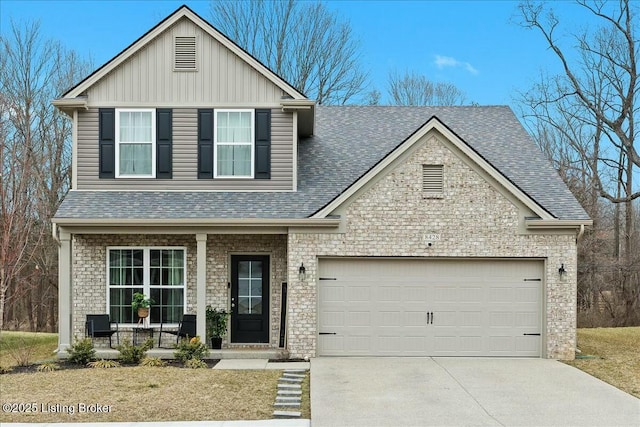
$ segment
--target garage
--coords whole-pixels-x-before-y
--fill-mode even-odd
[[[318,355],[323,356],[406,356],[541,357],[544,262],[539,260],[503,259],[443,259],[363,258],[324,258],[319,260],[318,287]]]

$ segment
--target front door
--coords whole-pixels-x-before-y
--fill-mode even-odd
[[[269,279],[270,275],[269,256],[259,255],[239,255],[231,257],[231,296],[232,300],[231,329],[231,343],[269,343]]]

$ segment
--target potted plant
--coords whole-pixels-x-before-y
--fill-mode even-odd
[[[222,338],[227,332],[227,325],[229,314],[223,309],[221,310],[213,308],[209,305],[206,308],[206,333],[208,341],[210,341],[212,349],[221,349],[222,342]]]
[[[149,307],[156,302],[150,298],[145,298],[144,294],[137,292],[133,294],[133,298],[131,304],[133,310],[137,312],[138,317],[141,319],[148,317],[149,313]]]

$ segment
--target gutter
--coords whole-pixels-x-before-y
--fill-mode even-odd
[[[583,234],[585,226],[593,226],[593,220],[557,220],[529,219],[525,219],[525,223],[527,228],[532,229],[580,229],[580,236]]]
[[[82,219],[70,218],[56,218],[54,224],[64,226],[79,227],[102,226],[118,227],[125,226],[154,227],[152,226],[182,226],[191,227],[214,226],[237,227],[259,227],[286,226],[324,228],[335,228],[339,226],[341,221],[340,218],[328,218],[324,219],[308,218],[281,219],[249,218],[236,219],[232,218],[207,218],[203,219],[197,218],[179,218],[175,219],[169,218],[141,219],[95,218],[86,218]]]

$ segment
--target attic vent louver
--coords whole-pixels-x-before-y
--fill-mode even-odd
[[[423,175],[423,190],[426,195],[431,195],[435,196],[442,195],[444,186],[443,183],[443,165],[423,165],[422,169]]]
[[[197,69],[196,64],[196,36],[176,36],[174,42],[174,69],[177,71],[193,71]]]

